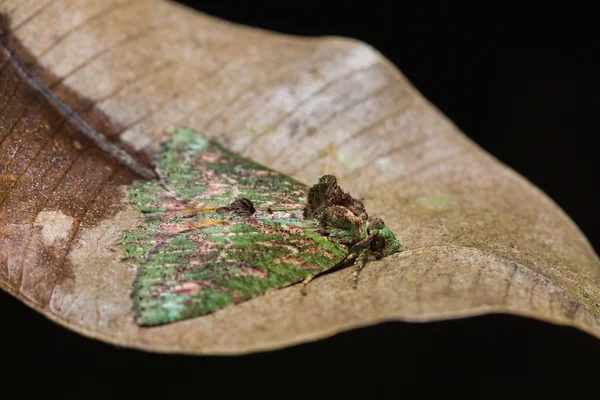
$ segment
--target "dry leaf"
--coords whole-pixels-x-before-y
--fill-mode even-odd
[[[325,172],[337,174],[343,187],[366,201],[367,208],[384,219],[405,245],[403,252],[368,265],[356,292],[347,281],[352,271],[344,270],[316,279],[306,298],[293,286],[205,317],[154,328],[139,328],[132,319],[130,292],[136,271],[121,261],[122,255],[114,243],[124,230],[137,224],[141,217],[124,199],[124,189],[137,175],[97,146],[24,81],[4,50],[0,62],[0,286],[54,321],[83,334],[116,344],[154,351],[196,353],[240,353],[275,348],[327,336],[336,332],[388,320],[426,321],[503,311],[576,327],[600,337],[600,262],[581,232],[553,202],[521,177],[478,148],[432,106],[378,52],[363,43],[339,38],[312,39],[292,37],[234,25],[164,2],[68,0],[50,2],[9,0],[0,2],[3,38],[23,64],[86,122],[107,137],[108,147],[125,149],[140,167],[152,167],[152,158],[169,125],[183,125],[211,136],[231,149],[310,184]]]

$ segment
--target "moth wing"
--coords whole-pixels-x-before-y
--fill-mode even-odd
[[[345,246],[333,243],[317,233],[299,231],[276,220],[262,221],[255,219],[250,221],[216,224],[209,227],[191,230],[168,239],[164,245],[148,259],[141,270],[137,280],[134,301],[137,322],[141,325],[154,325],[207,314],[265,293],[303,280],[308,276],[329,269],[342,261],[347,253]]]
[[[303,210],[308,189],[305,185],[289,177],[230,151],[211,140],[193,131],[185,129],[176,129],[171,139],[164,144],[159,156],[157,169],[169,188],[183,201],[214,206],[224,206],[230,204],[236,197],[244,197],[252,201],[257,208],[277,210]]]
[[[156,163],[162,182],[150,181],[137,183],[130,192],[129,198],[145,214],[144,223],[128,233],[121,241],[131,261],[140,264],[132,295],[137,324],[156,325],[207,314],[265,293],[300,281],[309,276],[333,267],[345,258],[348,248],[306,228],[302,213],[308,188],[293,179],[232,153],[198,133],[184,129],[177,129],[163,146]],[[240,196],[251,200],[256,211],[251,215],[236,215],[222,210]]]

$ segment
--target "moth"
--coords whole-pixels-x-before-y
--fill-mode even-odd
[[[142,326],[157,325],[208,314],[274,290],[302,282],[301,291],[306,295],[306,285],[314,277],[333,268],[354,265],[354,287],[356,287],[360,271],[368,260],[382,258],[398,252],[402,245],[382,220],[368,215],[362,202],[341,189],[333,175],[324,175],[310,188],[291,178],[229,151],[201,134],[185,128],[174,128],[169,139],[162,146],[157,159],[157,174],[161,179],[134,183],[128,190],[128,199],[144,214],[143,222],[123,235],[119,242],[126,253],[126,259],[139,266],[132,294],[135,321]]]

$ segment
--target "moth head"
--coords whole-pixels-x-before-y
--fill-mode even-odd
[[[381,258],[398,252],[402,244],[395,236],[392,232],[384,223],[380,218],[372,218],[369,224],[369,233],[373,235],[369,245],[370,249],[377,258]]]

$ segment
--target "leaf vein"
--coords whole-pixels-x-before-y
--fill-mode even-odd
[[[12,27],[12,31],[15,32],[24,26],[40,14],[47,9],[47,6],[57,0],[50,0],[44,4],[38,9],[14,26]]]
[[[154,33],[167,27],[157,25],[152,25],[133,35],[129,35],[107,47],[92,55],[83,62],[72,69],[64,75],[48,85],[50,89],[61,83],[71,76],[82,70],[84,68],[89,65],[95,60],[104,55],[120,47],[125,44],[135,41],[144,37],[151,33]]]
[[[334,112],[327,117],[318,124],[322,126],[325,125],[335,118],[352,108],[380,95],[385,92],[388,88],[387,86],[383,86],[372,92],[368,93],[360,98],[346,105],[341,109]],[[282,148],[275,156],[275,159],[278,159],[286,149]]]
[[[0,199],[0,207],[2,206],[10,191],[16,186],[23,176],[28,170],[30,166],[38,156],[45,147],[59,132],[66,122],[64,118],[62,123],[58,125],[54,132],[50,135],[48,137],[45,142],[41,145],[34,155],[28,162],[23,170],[15,180],[11,186],[11,187],[7,189]],[[8,167],[16,155],[16,151],[14,156],[12,156],[9,162],[4,168]],[[18,149],[20,150],[22,146]]]
[[[95,14],[91,16],[87,19],[72,27],[57,38],[50,46],[43,50],[39,52],[36,56],[37,60],[41,58],[65,40],[69,36],[78,30],[91,22],[92,22],[110,14],[111,12],[130,5],[140,2],[140,0],[133,0],[128,3],[117,4],[112,7],[108,7]],[[27,65],[31,67],[31,64]]]
[[[334,86],[342,80],[353,76],[362,72],[365,72],[378,65],[374,63],[364,67],[360,68],[338,76],[331,80],[309,96],[295,105],[293,109],[286,113],[272,125],[257,135],[252,137],[250,142],[241,150],[242,153],[248,150],[248,146],[268,133],[276,129],[286,121],[303,106],[313,100],[315,96],[317,96],[325,92],[329,89]]]

